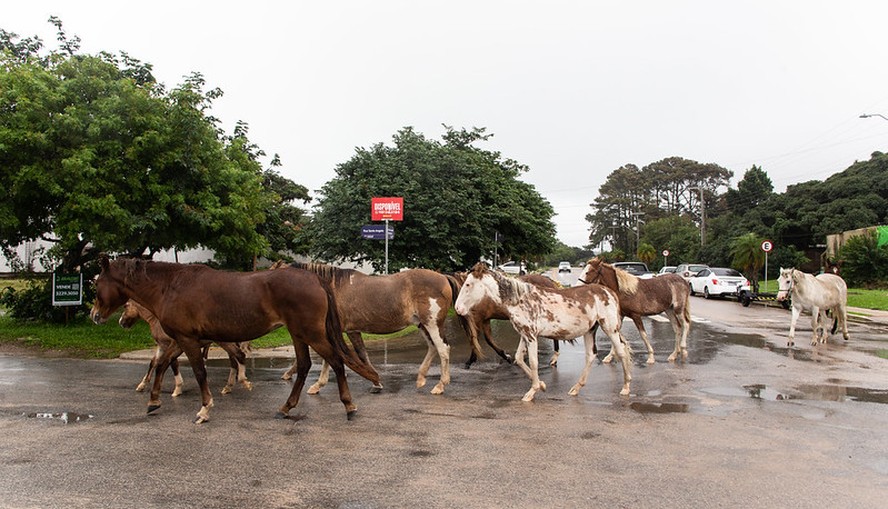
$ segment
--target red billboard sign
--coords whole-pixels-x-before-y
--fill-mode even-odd
[[[386,220],[403,221],[403,197],[379,197],[377,198],[371,198],[371,221],[377,221]]]

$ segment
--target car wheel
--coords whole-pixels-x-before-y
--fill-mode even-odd
[[[710,299],[711,297],[710,293],[709,292],[708,287],[704,287],[703,293],[705,299]]]

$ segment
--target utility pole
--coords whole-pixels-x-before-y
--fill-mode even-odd
[[[640,242],[640,224],[645,222],[639,219],[645,213],[641,212],[634,212],[630,214],[636,217],[636,244],[635,246],[636,256],[638,251]]]
[[[701,208],[701,247],[705,245],[705,202],[703,193],[703,189],[700,187],[692,187],[688,190],[694,190],[699,191],[700,200]]]

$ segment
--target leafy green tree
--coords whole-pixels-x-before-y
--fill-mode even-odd
[[[636,254],[638,259],[639,260],[650,266],[657,256],[657,253],[653,246],[647,243],[643,242],[639,246]]]
[[[55,243],[51,253],[64,269],[72,271],[94,257],[99,250],[147,256],[166,248],[188,249],[199,245],[216,250],[222,259],[250,258],[265,251],[268,242],[257,230],[277,197],[262,184],[264,175],[255,158],[255,151],[243,132],[224,139],[214,117],[208,116],[213,100],[222,94],[218,89],[204,91],[205,79],[196,72],[169,93],[152,78],[151,67],[124,54],[120,57],[105,53],[95,56],[77,54],[80,40],[66,37],[59,21],[52,19],[59,29],[60,50],[41,56],[42,42],[34,38],[19,42],[14,34],[0,31],[0,246],[6,251],[24,241],[42,239]]]
[[[389,266],[392,271],[407,267],[424,267],[441,270],[465,269],[480,259],[493,259],[495,231],[504,239],[498,248],[501,259],[539,259],[554,248],[556,241],[552,207],[532,186],[517,179],[528,168],[510,159],[503,159],[499,153],[482,150],[474,145],[490,138],[483,128],[458,131],[446,126],[443,143],[428,139],[408,126],[394,135],[392,145],[377,144],[368,149],[358,149],[353,157],[336,168],[336,176],[323,187],[309,229],[314,241],[312,252],[319,259],[370,262],[377,271],[381,270],[385,261],[384,242],[360,239],[360,226],[369,223],[371,197],[403,196],[405,205],[404,222],[393,222],[395,235],[389,246]]]
[[[753,287],[757,292],[759,275],[764,264],[764,252],[761,248],[762,238],[753,233],[748,233],[734,239],[732,243],[730,252],[732,259],[731,266],[738,268],[752,281]]]
[[[646,222],[642,241],[654,247],[656,253],[660,253],[664,250],[670,250],[669,262],[672,266],[684,262],[697,262],[700,246],[700,234],[699,229],[688,216],[681,216],[673,215]],[[662,266],[657,262],[654,267]]]
[[[773,192],[773,184],[770,178],[767,174],[761,167],[753,165],[744,175],[743,179],[739,182],[736,190],[730,189],[725,193],[725,197],[729,210],[741,216],[750,210],[755,208],[766,200]]]

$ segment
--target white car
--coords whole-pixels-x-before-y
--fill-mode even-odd
[[[564,272],[571,272],[572,268],[569,262],[565,261],[561,261],[558,267],[558,271],[559,273]]]
[[[690,294],[694,295],[701,292],[706,299],[716,296],[736,295],[740,287],[750,285],[749,281],[738,271],[730,268],[714,268],[706,268],[689,278]]]
[[[499,265],[498,269],[506,273],[518,275],[525,274],[526,272],[526,268],[525,264],[515,261],[511,261]]]

